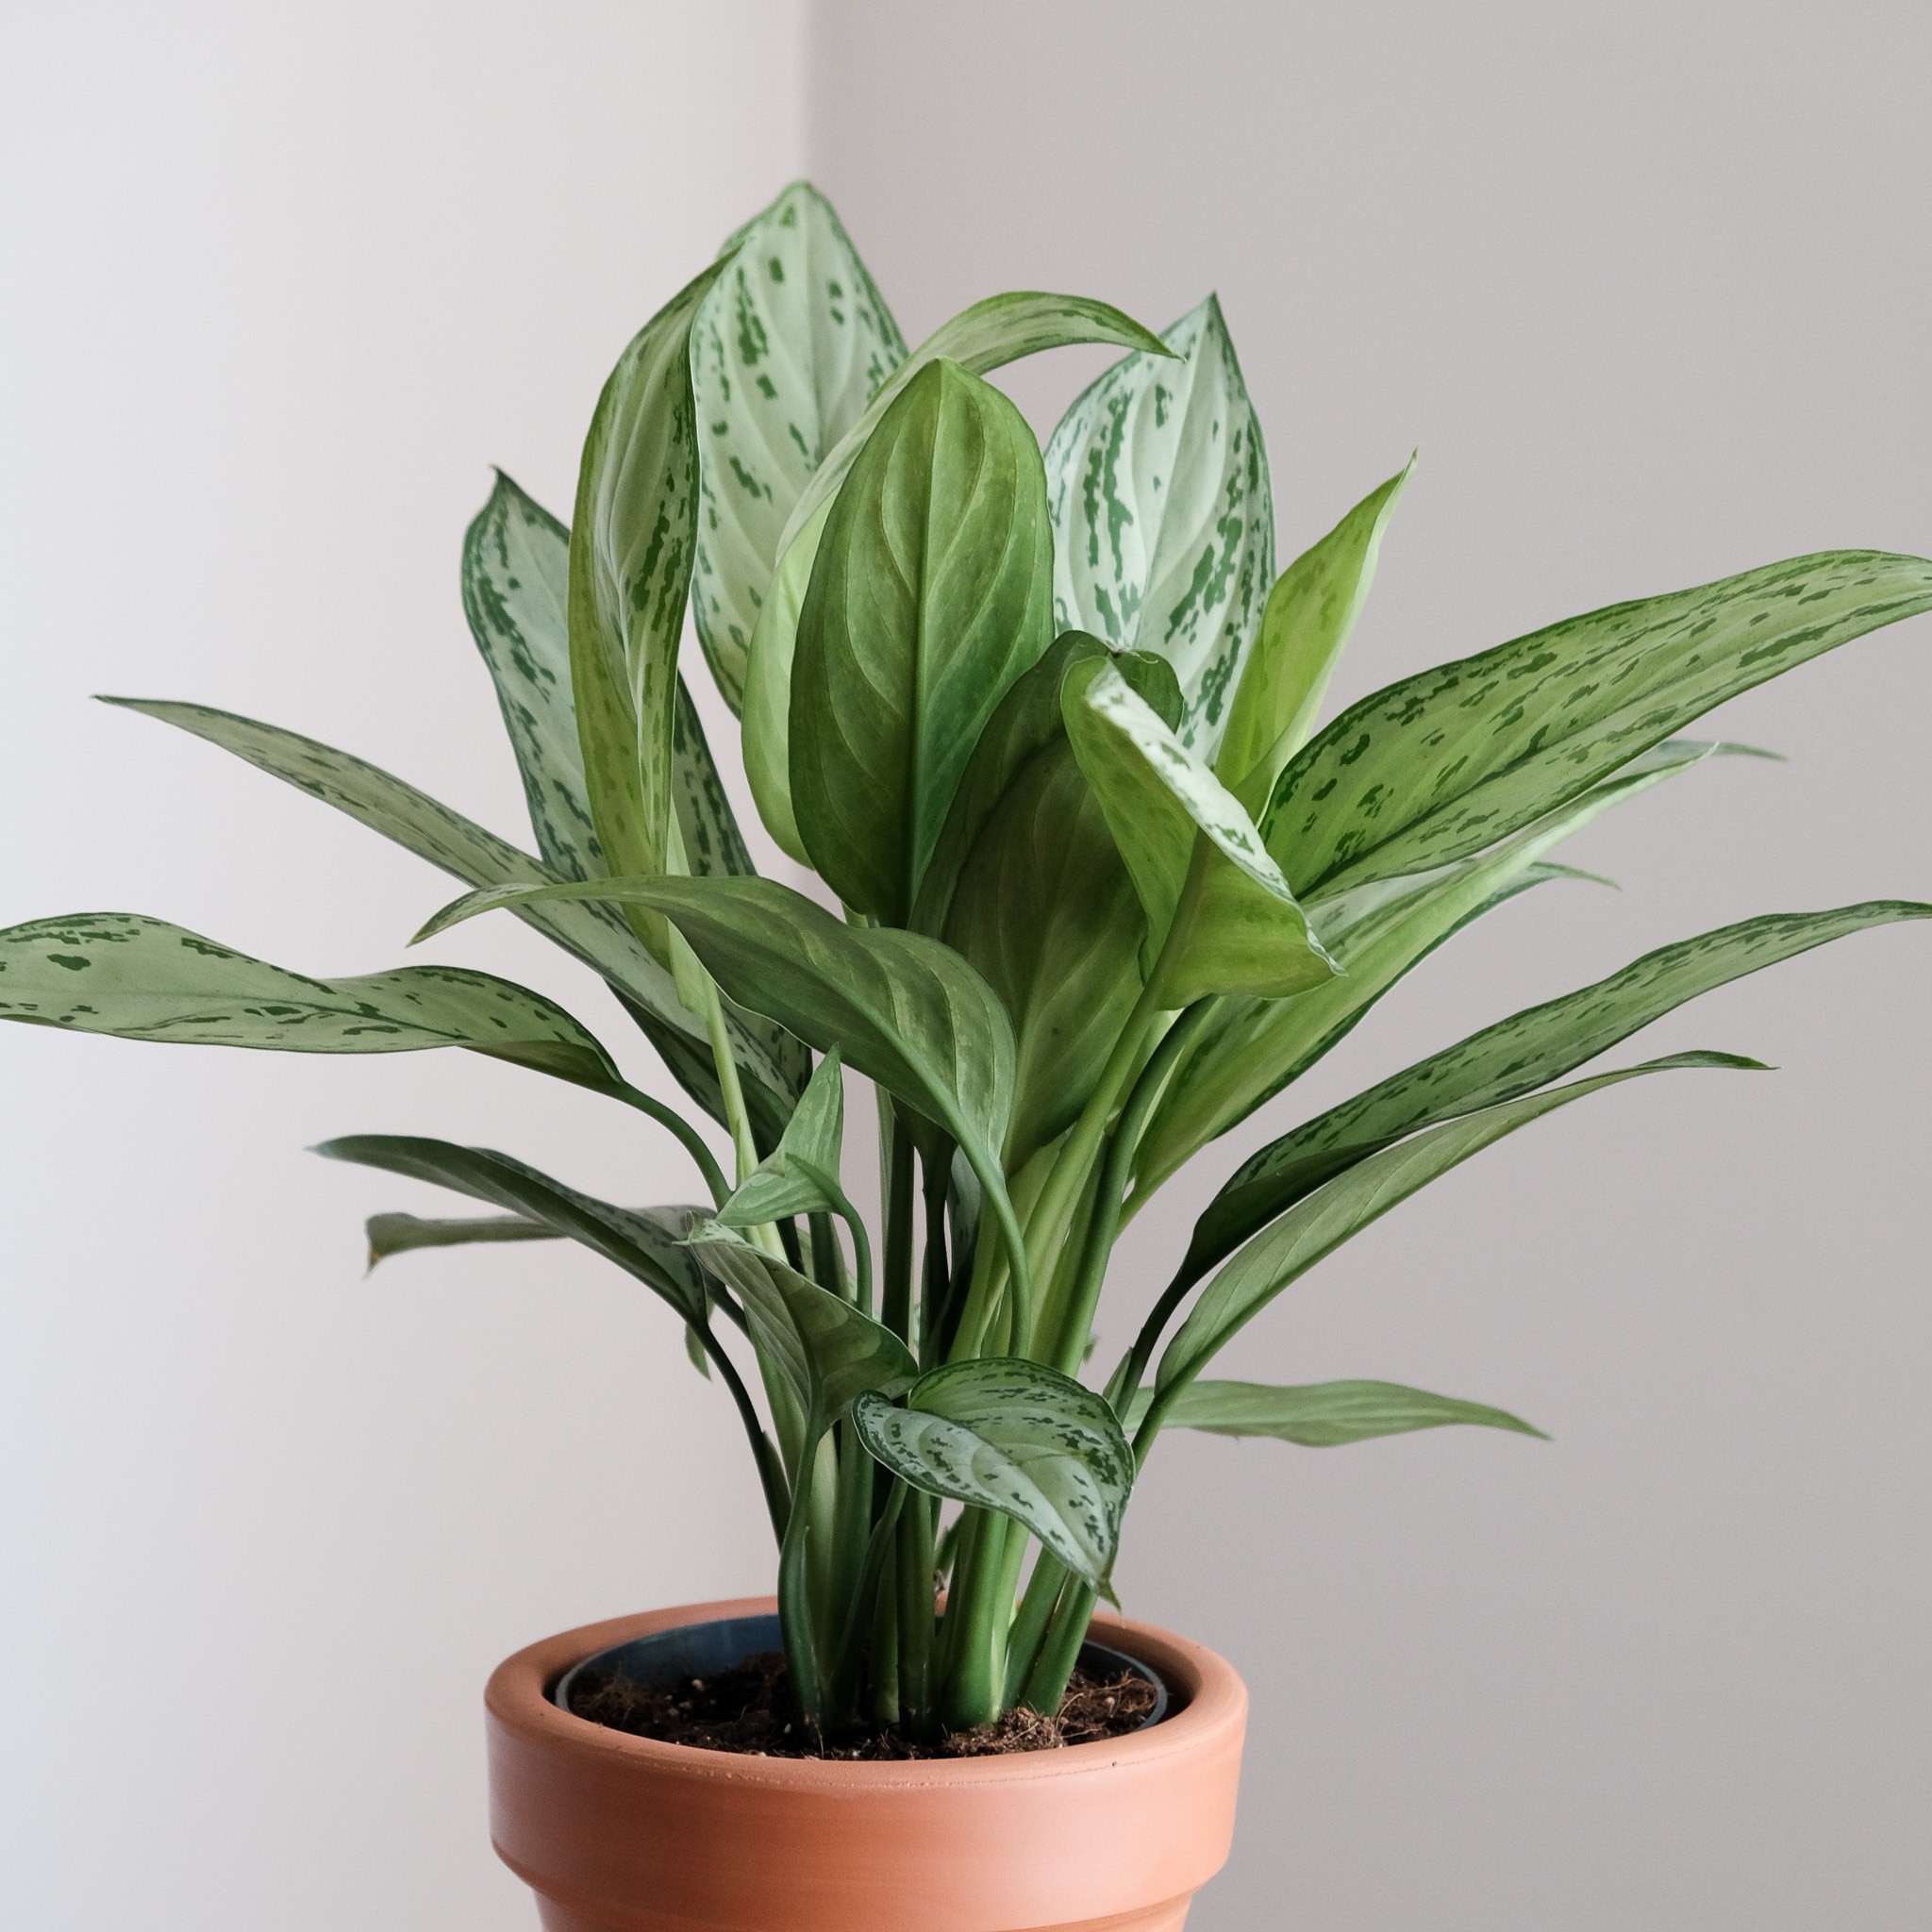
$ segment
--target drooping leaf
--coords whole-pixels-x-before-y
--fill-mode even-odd
[[[889,1471],[929,1494],[997,1510],[1022,1524],[1091,1589],[1111,1595],[1108,1579],[1134,1476],[1133,1454],[1106,1398],[1043,1364],[1008,1357],[982,1357],[938,1368],[917,1382],[901,1408],[876,1394],[859,1397],[853,1417],[866,1447]]]
[[[702,1327],[708,1319],[708,1291],[702,1270],[683,1240],[701,1211],[684,1208],[645,1210],[624,1209],[583,1194],[501,1153],[417,1137],[369,1135],[334,1139],[312,1150],[327,1158],[370,1167],[438,1185],[491,1204],[576,1241],[650,1286],[690,1324]]]
[[[1268,1437],[1309,1447],[1335,1446],[1446,1425],[1472,1424],[1507,1430],[1547,1440],[1544,1432],[1505,1410],[1392,1383],[1374,1380],[1346,1380],[1309,1385],[1274,1386],[1237,1381],[1201,1380],[1182,1388],[1167,1414],[1164,1425],[1234,1437]],[[1146,1409],[1151,1392],[1143,1390],[1129,1412],[1129,1426],[1137,1425]]]
[[[904,388],[929,364],[945,358],[978,376],[1029,355],[1060,346],[1095,342],[1168,354],[1158,338],[1104,302],[1024,291],[986,298],[950,320],[916,349],[875,393],[864,415],[826,457],[792,509],[778,544],[779,560],[755,627],[746,679],[743,756],[760,815],[778,844],[802,863],[810,863],[796,828],[789,779],[791,673],[798,619],[830,509],[859,451]]]
[[[1331,532],[1292,562],[1270,591],[1253,649],[1240,676],[1215,771],[1252,815],[1263,812],[1280,771],[1310,736],[1333,672],[1368,595],[1385,525],[1414,467],[1413,456],[1407,466],[1351,510]]]
[[[1284,769],[1261,824],[1271,851],[1304,897],[1441,865],[1469,854],[1564,804],[1716,705],[1857,636],[1932,608],[1932,560],[1874,552],[1830,552],[1777,563],[1685,591],[1607,608],[1400,681],[1349,708]]]
[[[1185,1265],[1197,1275],[1315,1188],[1388,1144],[1438,1122],[1516,1098],[1561,1076],[1699,994],[1838,939],[1895,921],[1932,917],[1932,906],[1886,900],[1815,913],[1762,916],[1657,949],[1601,981],[1503,1020],[1413,1065],[1277,1139],[1240,1167],[1198,1220]]]
[[[337,809],[475,888],[555,882],[550,870],[529,855],[388,773],[356,757],[292,732],[206,706],[108,697],[105,702],[156,718],[210,741]],[[682,1085],[715,1120],[725,1118],[708,1041],[701,1022],[682,1007],[670,974],[641,946],[615,908],[590,903],[518,902],[511,908],[521,917],[608,981]],[[727,1025],[760,1142],[774,1144],[809,1070],[799,1045],[769,1023],[726,1011]]]
[[[666,879],[597,881],[539,888],[547,897],[603,897],[647,906],[674,920],[706,967],[733,998],[770,1016],[819,1052],[839,1051],[847,1063],[958,1141],[983,1179],[999,1177],[997,1156],[1011,1102],[1013,1060],[1012,1030],[996,996],[958,955],[935,941],[903,931],[849,926],[792,890],[770,879]],[[507,894],[471,893],[437,914],[419,938],[512,900]]]
[[[875,1320],[716,1222],[703,1222],[691,1228],[691,1248],[738,1292],[760,1352],[783,1375],[803,1412],[822,1428],[839,1418],[853,1400],[867,1391],[902,1392],[917,1379],[917,1365],[904,1342]]]
[[[802,841],[815,867],[847,905],[892,925],[905,924],[971,749],[1007,688],[1036,662],[1050,641],[1051,550],[1040,455],[1030,428],[1009,400],[953,362],[930,362],[903,390],[858,457],[826,523],[798,624],[789,725],[791,802]]]
[[[332,981],[290,973],[159,920],[124,913],[86,913],[36,921],[0,932],[0,1018],[133,1040],[316,1053],[380,1053],[458,1046],[606,1091],[623,1085],[616,1068],[593,1037],[566,1012],[541,995],[492,975],[457,967],[425,966]]]
[[[1111,666],[1087,660],[1069,671],[1062,691],[1068,735],[1140,895],[1146,917],[1144,962],[1150,973],[1166,947],[1161,1003],[1178,1008],[1208,993],[1242,991],[1279,996],[1301,992],[1333,976],[1334,967],[1244,810]],[[1198,868],[1201,884],[1191,894],[1188,882]],[[1185,926],[1170,936],[1178,913]]]
[[[1288,1286],[1366,1226],[1423,1187],[1507,1135],[1586,1095],[1657,1072],[1680,1069],[1763,1070],[1758,1062],[1725,1054],[1687,1053],[1593,1076],[1502,1104],[1440,1124],[1372,1155],[1311,1193],[1250,1240],[1208,1283],[1161,1357],[1156,1378],[1156,1407],[1172,1391],[1194,1379],[1217,1351]]]
[[[1256,630],[1274,574],[1274,510],[1264,443],[1217,300],[1211,296],[1162,333],[1171,358],[1136,352],[1109,370],[1076,399],[1048,441],[1046,463],[1056,541],[1056,626],[1090,629],[1119,649],[1137,647],[1165,657],[1176,670],[1185,701],[1177,734],[1181,742],[1210,761],[1222,734],[1239,664]]]
[[[689,349],[692,318],[721,271],[715,264],[686,286],[633,338],[603,389],[584,446],[571,536],[568,620],[572,686],[588,799],[608,871],[633,875],[662,874],[669,864],[674,826],[673,760],[678,690],[677,653],[693,560],[698,463]],[[632,923],[659,963],[671,964],[667,934],[647,912],[636,911]]]
[[[1659,745],[1588,793],[1480,855],[1414,877],[1383,881],[1332,896],[1312,908],[1317,929],[1342,969],[1341,976],[1289,1003],[1227,1000],[1171,1082],[1135,1157],[1137,1199],[1159,1185],[1201,1147],[1237,1124],[1333,1048],[1392,986],[1450,937],[1530,887],[1566,872],[1543,864],[1541,856],[1604,810],[1718,754],[1741,748],[1690,741],[1674,741]]]
[[[370,1269],[391,1256],[419,1249],[478,1244],[561,1239],[558,1229],[518,1215],[444,1219],[425,1218],[404,1212],[385,1212],[369,1217],[365,1224]]]
[[[906,358],[906,345],[895,322],[828,201],[807,182],[795,182],[727,242],[725,270],[701,306],[692,332],[691,357],[698,425],[701,505],[691,603],[698,635],[720,689],[734,711],[741,710],[752,632],[778,558],[778,542],[790,513],[825,456],[859,421],[872,396]]]

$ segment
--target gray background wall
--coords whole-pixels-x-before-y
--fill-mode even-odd
[[[83,702],[97,688],[209,699],[348,744],[508,831],[521,806],[455,598],[455,548],[495,459],[562,508],[588,406],[621,341],[740,218],[807,164],[837,201],[910,336],[995,286],[1072,287],[1161,324],[1217,286],[1267,428],[1285,556],[1422,445],[1338,698],[1576,610],[1831,543],[1928,549],[1925,20],[1915,8],[1371,7],[744,5],[336,8],[321,23],[241,7],[11,8],[0,102],[9,755],[0,769],[0,923],[83,906],[153,910],[308,971],[372,971],[445,890],[439,876],[207,748]],[[1641,1042],[1755,1052],[1783,1071],[1625,1089],[1493,1151],[1373,1230],[1247,1335],[1229,1371],[1279,1380],[1378,1374],[1506,1404],[1554,1431],[1552,1445],[1450,1431],[1329,1453],[1173,1439],[1137,1498],[1122,1582],[1131,1609],[1209,1641],[1248,1675],[1256,1715],[1237,1855],[1191,1923],[1217,1927],[1916,1927],[1932,1887],[1928,1510],[1925,932],[1857,939],[1702,1003]],[[8,1916],[33,1927],[527,1926],[531,1908],[483,1842],[475,1693],[491,1660],[536,1633],[633,1606],[759,1587],[769,1563],[729,1423],[635,1299],[588,1262],[541,1250],[408,1258],[360,1282],[357,1218],[434,1198],[304,1157],[326,1134],[387,1126],[496,1142],[617,1193],[687,1186],[649,1130],[456,1056],[341,1063],[137,1048],[5,1034],[4,1624],[17,1674],[0,1760]],[[1732,706],[1722,729],[1792,756],[1700,772],[1602,822],[1570,854],[1624,888],[1551,887],[1463,937],[1387,1003],[1278,1124],[1497,1015],[1729,918],[1932,889],[1922,619]],[[1141,1223],[1104,1326],[1124,1341],[1200,1199],[1254,1131]],[[552,990],[617,1038],[600,996],[502,921],[444,948]],[[1071,352],[1015,373],[1011,388],[1044,427],[1094,365]]]

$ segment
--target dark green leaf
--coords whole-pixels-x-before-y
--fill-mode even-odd
[[[1210,761],[1224,725],[1238,664],[1255,633],[1274,571],[1274,512],[1265,447],[1216,298],[1212,295],[1162,334],[1171,356],[1137,352],[1114,366],[1077,398],[1053,434],[1045,457],[1056,541],[1055,595],[1058,628],[1083,627],[1121,649],[1136,647],[1163,656],[1177,673],[1185,705],[1175,731],[1181,743]]]
[[[135,1040],[317,1053],[385,1053],[457,1045],[605,1091],[623,1085],[614,1064],[591,1035],[553,1002],[509,982],[468,969],[427,965],[331,982],[292,974],[158,920],[123,913],[93,913],[42,920],[0,932],[0,1018]]]
[[[504,1154],[428,1139],[392,1136],[352,1136],[330,1141],[313,1150],[325,1158],[374,1168],[441,1186],[489,1203],[580,1242],[652,1288],[690,1324],[701,1326],[708,1320],[708,1290],[695,1257],[683,1243],[697,1211],[687,1208],[631,1211],[586,1196]]]
[[[903,1341],[852,1304],[828,1291],[715,1221],[694,1225],[690,1236],[691,1249],[739,1293],[760,1353],[780,1372],[805,1414],[822,1427],[837,1420],[855,1397],[868,1391],[903,1392],[917,1378],[917,1365]]]
[[[751,634],[778,558],[778,543],[788,517],[826,454],[858,424],[874,393],[905,359],[907,349],[894,320],[827,200],[808,183],[795,181],[727,242],[725,271],[704,301],[692,331],[691,357],[698,425],[701,501],[692,606],[698,635],[720,689],[735,712],[741,709]]]
[[[1156,1383],[1157,1410],[1171,1391],[1194,1379],[1222,1346],[1287,1287],[1363,1228],[1439,1176],[1522,1126],[1591,1093],[1656,1072],[1690,1068],[1758,1071],[1761,1063],[1723,1054],[1690,1052],[1593,1076],[1446,1122],[1370,1156],[1297,1204],[1252,1239],[1227,1261],[1206,1288],[1160,1358]]]
[[[1658,949],[1591,986],[1509,1017],[1410,1067],[1284,1135],[1242,1164],[1197,1222],[1186,1266],[1200,1274],[1284,1210],[1365,1157],[1426,1125],[1522,1096],[1574,1069],[1705,991],[1850,934],[1892,922],[1932,916],[1932,906],[1889,900],[1822,912],[1763,916]]]
[[[1263,812],[1280,772],[1310,736],[1332,674],[1369,593],[1384,527],[1414,467],[1413,456],[1408,465],[1349,512],[1332,531],[1290,565],[1270,592],[1252,652],[1241,675],[1216,765],[1217,774],[1253,815]]]
[[[1039,450],[1024,419],[1003,395],[952,362],[929,363],[903,391],[862,450],[826,524],[798,624],[789,729],[790,798],[802,842],[816,868],[847,905],[892,925],[905,924],[968,757],[999,699],[1050,642],[1051,549]]]
[[[903,1409],[876,1395],[859,1397],[853,1419],[868,1449],[887,1469],[926,1493],[996,1510],[1021,1523],[1089,1586],[1107,1594],[1120,1527],[1134,1478],[1133,1454],[1106,1398],[1045,1365],[1009,1357],[982,1357],[936,1369],[915,1384]]]
[[[1872,552],[1832,552],[1780,562],[1690,591],[1607,608],[1396,683],[1351,707],[1305,748],[1283,772],[1261,824],[1271,850],[1303,897],[1443,864],[1477,850],[1558,807],[1718,704],[1859,635],[1932,608],[1932,560]]]

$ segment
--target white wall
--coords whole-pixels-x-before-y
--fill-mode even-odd
[[[450,880],[198,741],[87,702],[93,691],[196,698],[290,724],[364,754],[513,836],[524,830],[521,791],[457,597],[458,544],[498,461],[562,513],[595,391],[631,331],[802,165],[803,8],[793,0],[706,5],[10,6],[0,61],[0,426],[7,757],[0,763],[0,922],[97,907],[154,911],[299,970],[351,974],[387,967]],[[450,1197],[315,1160],[303,1147],[343,1130],[419,1131],[504,1146],[625,1198],[690,1197],[691,1174],[646,1121],[457,1054],[346,1062],[145,1047],[0,1028],[0,1443],[7,1711],[0,1752],[0,1919],[40,1932],[529,1927],[529,1897],[488,1849],[479,1696],[490,1665],[536,1634],[639,1606],[762,1586],[768,1541],[728,1410],[691,1372],[663,1312],[583,1256],[534,1249],[407,1257],[361,1279],[360,1216]],[[644,1072],[656,1062],[587,974],[502,920],[441,948],[561,996]]]
[[[1190,1927],[1513,1932],[1920,1927],[1932,1891],[1932,1563],[1924,1535],[1932,1481],[1924,1397],[1932,1348],[1924,1217],[1932,1126],[1931,931],[1862,937],[1706,1001],[1625,1054],[1711,1044],[1780,1062],[1776,1076],[1686,1075],[1619,1091],[1501,1146],[1366,1234],[1242,1338],[1228,1372],[1284,1381],[1379,1374],[1519,1408],[1556,1443],[1454,1431],[1324,1453],[1205,1440],[1164,1441],[1130,1515],[1122,1574],[1129,1607],[1216,1643],[1249,1677],[1256,1714],[1236,1856]],[[824,0],[813,42],[812,162],[911,337],[995,287],[1069,288],[1113,298],[1158,327],[1218,286],[1268,433],[1283,555],[1291,556],[1422,445],[1338,699],[1578,610],[1835,543],[1931,550],[1927,67],[1932,20],[1923,6],[1350,4]],[[1754,912],[1932,891],[1929,623],[1922,617],[1731,707],[1721,725],[1794,760],[1705,770],[1601,823],[1572,853],[1625,889],[1549,888],[1453,943],[1363,1026],[1277,1128],[1502,1013],[1607,973],[1653,944]],[[1192,1207],[1257,1136],[1251,1130],[1137,1230],[1103,1330],[1117,1346],[1177,1255]],[[1068,353],[1015,374],[1012,390],[1047,425],[1093,363]]]

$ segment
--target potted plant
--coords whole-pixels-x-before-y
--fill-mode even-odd
[[[1601,981],[1490,1025],[1286,1131],[1226,1177],[1152,1311],[1118,1359],[1089,1360],[1110,1258],[1133,1217],[1180,1167],[1298,1079],[1441,942],[1515,894],[1571,874],[1551,853],[1601,811],[1735,747],[1678,735],[1712,706],[1860,634],[1932,607],[1932,561],[1873,552],[1829,552],[1591,613],[1392,684],[1317,725],[1408,465],[1277,573],[1266,450],[1213,298],[1158,336],[1094,300],[1020,292],[978,302],[911,352],[828,204],[800,183],[753,220],[626,347],[595,407],[568,530],[502,476],[463,543],[463,600],[524,777],[535,855],[346,753],[207,706],[114,699],[220,744],[428,858],[469,887],[423,934],[502,908],[541,931],[608,983],[688,1097],[683,1110],[632,1084],[605,1046],[550,999],[486,974],[429,965],[325,981],[281,970],[147,916],[73,914],[0,932],[0,1017],[138,1039],[351,1054],[463,1046],[647,1113],[689,1154],[699,1205],[615,1207],[491,1150],[390,1135],[331,1141],[323,1154],[442,1185],[494,1210],[459,1221],[377,1214],[370,1250],[568,1237],[650,1288],[741,1421],[778,1549],[773,1600],[662,1610],[551,1638],[506,1662],[489,1686],[494,1839],[555,1927],[1175,1926],[1227,1849],[1245,1708],[1239,1678],[1200,1647],[1103,1611],[1133,1480],[1164,1430],[1179,1426],[1320,1445],[1460,1423],[1537,1433],[1503,1410],[1376,1381],[1269,1388],[1206,1376],[1220,1349],[1291,1283],[1380,1214],[1493,1141],[1606,1086],[1667,1071],[1758,1069],[1717,1051],[1577,1071],[1695,994],[1852,932],[1932,911],[1903,900],[1764,916],[1664,946]],[[687,605],[712,677],[741,724],[744,777],[771,837],[823,883],[816,898],[756,874],[678,665]],[[1124,352],[1041,443],[987,375],[1023,355],[1080,341]],[[869,1226],[841,1153],[847,1076],[872,1082],[879,1109],[879,1211]],[[729,1135],[728,1172],[690,1109]]]

